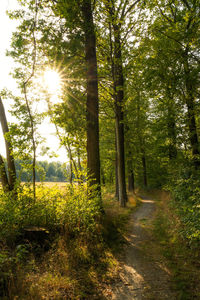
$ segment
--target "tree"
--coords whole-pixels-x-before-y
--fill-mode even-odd
[[[72,45],[74,45],[74,40],[80,40],[79,45],[83,42],[85,57],[85,68],[86,90],[87,99],[86,106],[86,115],[87,147],[87,166],[91,184],[97,184],[100,193],[100,167],[99,144],[99,116],[98,118],[99,110],[98,87],[97,69],[96,48],[96,39],[95,28],[93,18],[93,8],[90,0],[80,1],[82,0],[76,1],[65,1],[64,6],[62,1],[52,1],[52,9],[55,14],[65,20],[67,28],[69,29],[69,37]],[[76,53],[77,49],[73,49]]]
[[[18,80],[18,85],[24,98],[23,100],[18,97],[12,97],[15,99],[15,103],[19,105],[22,109],[20,110],[18,106],[17,109],[20,113],[24,113],[26,119],[28,118],[29,133],[28,138],[31,142],[32,146],[32,173],[33,191],[33,195],[34,203],[36,200],[36,152],[37,148],[36,135],[36,126],[35,117],[32,108],[33,104],[33,100],[28,97],[34,98],[29,94],[35,94],[29,91],[31,87],[33,90],[32,81],[35,75],[37,59],[37,44],[36,33],[37,29],[39,2],[36,0],[31,3],[32,9],[32,13],[30,16],[30,9],[28,12],[22,11],[17,11],[13,13],[10,13],[10,17],[13,18],[22,19],[21,23],[18,27],[18,32],[13,33],[12,40],[12,50],[7,53],[14,59],[14,60],[20,64],[20,67],[16,68],[14,73],[14,77]],[[27,19],[25,18],[26,12],[28,16]]]
[[[96,46],[96,38],[94,24],[93,20],[91,0],[86,0],[81,3],[81,9],[83,17],[83,26],[85,38],[85,54],[87,75],[86,76],[87,85],[86,89],[87,95],[87,105],[86,103],[87,111],[87,168],[88,166],[90,181],[92,178],[93,183],[98,185],[99,193],[100,191],[100,166],[99,143],[99,110],[98,87],[97,69]]]
[[[16,182],[16,174],[15,163],[13,153],[12,144],[10,140],[8,124],[7,125],[7,120],[3,104],[1,97],[0,98],[0,121],[4,137],[6,149],[7,162],[8,166],[8,181],[6,177],[7,177],[2,157],[0,157],[1,173],[1,177],[3,186],[5,191],[7,190],[8,182],[9,184],[9,190],[14,190]]]
[[[198,94],[199,78],[198,80],[199,66],[199,49],[198,45],[199,41],[199,19],[200,15],[199,8],[199,1],[187,0],[188,1],[183,0],[179,2],[172,2],[167,0],[165,1],[158,1],[154,8],[157,10],[155,20],[153,26],[153,30],[154,36],[164,39],[168,42],[166,51],[170,52],[171,58],[176,60],[176,63],[181,66],[181,75],[182,83],[180,86],[180,93],[185,103],[187,110],[187,122],[189,137],[192,153],[194,166],[198,169],[200,165],[199,157],[200,153],[198,135],[196,120],[196,101]],[[165,12],[163,9],[165,6]]]
[[[4,161],[1,155],[0,156],[0,177],[3,189],[4,192],[8,192],[9,190],[9,183],[7,175]]]

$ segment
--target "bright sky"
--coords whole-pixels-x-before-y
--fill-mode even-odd
[[[1,31],[0,38],[1,42],[0,47],[0,67],[1,65],[0,74],[0,90],[6,88],[15,92],[17,91],[17,86],[13,78],[9,74],[14,66],[13,59],[5,56],[6,49],[9,49],[12,33],[15,29],[17,25],[16,21],[10,19],[6,14],[6,10],[13,10],[19,7],[17,0],[0,0],[0,19]],[[40,128],[40,134],[47,140],[44,146],[47,146],[59,156],[58,158],[51,158],[51,160],[58,160],[64,162],[67,160],[66,153],[65,149],[59,149],[59,142],[55,135],[55,130],[54,125],[51,124],[46,120]],[[4,104],[6,111],[8,122],[12,122],[12,118],[8,112],[11,102],[9,99],[8,100],[4,100]],[[5,156],[5,149],[3,137],[2,133],[0,128],[0,153]],[[39,160],[49,160],[49,157],[38,157]]]

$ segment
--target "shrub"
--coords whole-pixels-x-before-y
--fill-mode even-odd
[[[195,243],[199,244],[200,240],[200,221],[199,223],[200,217],[200,178],[196,172],[190,170],[192,169],[185,167],[180,173],[171,183],[170,190],[172,194],[173,202],[176,208],[183,225],[182,229],[182,233],[185,238],[187,238],[190,243],[194,245]]]
[[[95,232],[97,220],[100,215],[100,204],[98,195],[95,189],[88,189],[86,184],[78,185],[66,186],[66,189],[61,189],[57,186],[48,187],[42,186],[37,187],[37,198],[35,204],[33,201],[31,187],[24,185],[19,188],[17,200],[11,193],[5,194],[1,191],[0,196],[0,239],[14,240],[21,232],[24,229],[32,226],[43,227],[49,230],[55,229],[59,226],[65,228],[68,232],[73,234],[82,233],[93,233]]]

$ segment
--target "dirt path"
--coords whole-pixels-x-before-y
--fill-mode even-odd
[[[113,285],[112,290],[112,300],[127,300],[131,299],[142,300],[158,300],[171,299],[169,300],[177,299],[175,294],[171,291],[170,286],[171,276],[164,264],[163,258],[157,256],[160,255],[154,253],[154,247],[153,243],[155,243],[147,227],[151,224],[155,210],[155,204],[153,200],[148,199],[144,199],[141,205],[136,212],[132,215],[130,227],[130,232],[128,236],[128,244],[125,249],[125,254],[122,260],[122,270],[120,276],[120,281]],[[150,243],[150,251],[148,251],[148,243]]]

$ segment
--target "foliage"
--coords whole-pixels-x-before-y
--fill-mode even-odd
[[[39,181],[56,182],[63,182],[67,180],[68,182],[69,178],[69,166],[60,162],[59,162],[38,161],[36,164],[36,181],[41,182]],[[30,160],[24,161],[20,160],[16,160],[16,168],[18,177],[21,181],[25,182],[30,181],[32,177],[31,170],[31,162]]]
[[[199,246],[200,242],[200,225],[199,221],[200,217],[200,181],[198,172],[192,171],[191,165],[182,166],[182,169],[178,175],[173,180],[170,185],[170,190],[172,194],[173,200],[173,204],[177,211],[182,223],[181,232],[182,234],[188,241],[192,246]]]
[[[18,190],[18,196],[17,200],[12,197],[12,194],[4,194],[1,190],[0,201],[0,218],[1,238],[5,239],[10,242],[13,241],[22,234],[26,228],[31,228],[35,226],[39,228],[44,228],[47,230],[56,230],[62,228],[72,235],[79,233],[90,234],[94,233],[96,228],[96,223],[101,215],[98,196],[95,193],[95,191],[90,191],[84,183],[83,185],[67,186],[65,190],[60,190],[58,186],[55,186],[51,188],[41,185],[37,187],[37,198],[35,204],[33,201],[31,191],[31,187],[27,185],[20,186]]]
[[[26,230],[35,227],[39,228],[47,233],[61,233],[67,241],[71,241],[72,249],[71,254],[78,257],[80,261],[88,263],[89,250],[76,244],[78,239],[96,238],[100,231],[101,207],[96,189],[91,189],[83,182],[86,177],[77,175],[87,166],[86,157],[88,136],[87,129],[93,130],[98,122],[89,121],[88,115],[99,117],[100,131],[97,140],[100,146],[102,184],[112,184],[116,176],[117,164],[116,137],[117,95],[121,97],[119,125],[125,129],[125,149],[126,179],[131,173],[137,186],[154,187],[166,187],[171,191],[173,198],[173,207],[177,210],[181,224],[180,229],[182,236],[188,240],[190,245],[199,247],[200,237],[200,182],[199,178],[200,156],[199,80],[200,66],[199,61],[200,21],[199,0],[173,1],[169,0],[147,1],[111,0],[95,1],[69,1],[36,1],[20,0],[23,9],[10,13],[10,17],[19,21],[19,25],[12,38],[11,49],[8,53],[15,61],[14,77],[18,83],[22,94],[18,97],[5,94],[14,100],[13,113],[19,123],[10,125],[10,134],[7,138],[12,142],[17,163],[18,174],[22,180],[34,178],[31,174],[31,164],[42,141],[37,132],[45,114],[54,123],[61,146],[65,146],[70,162],[69,167],[59,163],[37,162],[36,180],[44,176],[49,181],[64,180],[66,174],[71,184],[74,176],[78,178],[77,184],[69,185],[64,189],[41,186],[37,188],[36,202],[32,200],[31,184],[19,185],[17,198],[11,193],[4,194],[0,191],[0,239],[15,246]],[[114,207],[118,211],[118,203],[111,202],[111,216],[106,206],[108,215],[103,219],[104,225],[103,233],[112,244],[112,237],[117,244],[116,228],[125,223],[128,212],[112,215]],[[62,84],[62,93],[57,98],[37,86],[46,67],[60,73]],[[87,81],[94,84],[97,96],[97,82],[92,71],[96,70],[96,52],[98,68],[99,101],[94,109],[95,92],[90,92],[91,107],[88,106],[89,87]],[[16,249],[14,261],[26,256],[27,247],[22,245]],[[44,293],[48,293],[48,284],[54,279],[53,272],[41,275],[41,282],[45,282],[47,287]],[[6,271],[9,255],[7,249],[3,249],[0,263]],[[54,281],[55,287],[59,286],[59,280],[68,287],[68,275],[61,281],[62,269]],[[38,113],[36,108],[42,99],[49,110],[44,114]],[[94,23],[86,22],[84,13],[88,13],[87,6],[92,2],[91,21],[94,17]],[[91,150],[94,145],[95,137],[91,136]],[[88,40],[88,33],[94,33],[90,43]],[[77,291],[76,297],[88,298]],[[87,53],[86,48],[93,51],[94,57]],[[95,58],[95,62],[90,69],[86,62],[91,63]],[[94,158],[95,151],[91,151],[89,159]],[[119,145],[123,146],[123,139],[119,139]],[[37,289],[35,280],[35,291],[42,295]],[[108,223],[107,216],[113,221]],[[65,249],[62,253],[67,256]],[[95,261],[95,255],[91,256]]]
[[[177,293],[177,299],[192,299],[199,298],[200,292],[199,294],[200,288],[198,279],[199,277],[199,248],[189,247],[184,235],[180,235],[180,231],[182,230],[182,223],[180,220],[180,216],[177,216],[177,212],[171,204],[171,196],[169,192],[156,190],[153,195],[155,199],[160,200],[157,204],[157,212],[154,220],[153,227],[153,233],[156,239],[157,248],[159,248],[159,251],[167,261],[167,266],[172,274],[172,287]],[[149,251],[151,248],[151,243],[149,246]]]
[[[123,237],[128,219],[128,216],[136,204],[134,198],[129,208],[124,209],[120,208],[113,195],[104,190],[103,198],[105,199],[105,206],[106,214],[102,217],[100,211],[98,198],[92,201],[91,195],[95,196],[95,191],[88,191],[86,185],[70,187],[55,186],[50,188],[43,186],[37,187],[37,203],[27,203],[29,194],[27,185],[20,189],[26,203],[19,199],[11,215],[11,199],[8,199],[4,202],[1,194],[1,207],[9,211],[1,224],[1,243],[0,267],[1,271],[0,294],[2,297],[9,294],[10,298],[17,296],[24,298],[28,295],[34,299],[38,299],[44,296],[53,298],[66,296],[73,299],[84,297],[89,299],[88,297],[101,294],[101,287],[104,282],[108,283],[115,277],[118,271],[118,265],[115,256],[119,252],[124,241]],[[32,237],[28,239],[23,236],[23,228],[34,230],[34,227],[42,229],[42,225],[46,231],[45,239],[36,242]],[[4,228],[6,219],[9,215],[12,217],[8,221],[7,228]],[[46,239],[50,240],[51,243],[46,250]],[[1,219],[4,212],[1,210]],[[12,237],[10,231],[13,230]],[[12,247],[7,246],[11,244],[12,242]],[[52,233],[54,236],[52,240]]]

